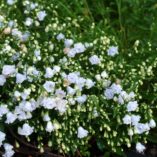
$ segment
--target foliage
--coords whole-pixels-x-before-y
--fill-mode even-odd
[[[78,151],[85,156],[90,156],[89,149],[91,145],[90,140],[94,138],[99,149],[106,152],[105,156],[109,156],[109,152],[114,152],[120,155],[124,154],[123,146],[131,147],[131,143],[135,143],[137,151],[144,152],[144,146],[139,144],[139,142],[147,143],[147,138],[152,140],[155,135],[153,133],[149,135],[150,129],[156,126],[155,119],[156,108],[157,82],[156,74],[157,68],[156,39],[157,11],[157,4],[155,0],[134,0],[130,1],[126,0],[115,0],[111,1],[107,0],[72,0],[47,0],[49,1],[38,0],[34,1],[30,0],[19,1],[21,0],[2,0],[0,7],[0,103],[1,131],[0,140],[3,144],[4,150],[12,156],[14,151],[4,144],[10,140],[6,137],[4,140],[4,134],[8,127],[12,129],[21,136],[24,136],[28,142],[34,140],[41,152],[43,151],[46,145],[62,153],[73,155]]]

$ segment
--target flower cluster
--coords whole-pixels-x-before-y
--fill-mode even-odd
[[[119,147],[126,143],[129,148],[133,142],[137,143],[136,148],[138,152],[143,152],[145,148],[139,141],[146,142],[146,136],[152,128],[156,127],[151,108],[136,100],[136,91],[131,90],[131,85],[125,79],[121,82],[113,71],[117,64],[114,60],[122,53],[117,44],[116,39],[112,36],[107,36],[103,33],[98,37],[89,42],[81,40],[79,34],[73,37],[72,30],[73,26],[79,27],[81,20],[76,19],[72,23],[66,25],[60,20],[54,4],[49,7],[43,3],[36,3],[26,0],[18,2],[17,0],[8,0],[1,6],[4,10],[7,8],[13,13],[18,4],[22,5],[24,14],[20,15],[25,19],[21,22],[21,18],[15,17],[11,18],[0,12],[0,29],[2,37],[0,35],[0,95],[1,99],[0,104],[0,120],[3,124],[5,128],[0,128],[0,144],[4,149],[4,157],[11,157],[14,153],[13,146],[7,143],[5,143],[10,141],[5,132],[9,126],[14,132],[20,136],[24,136],[28,142],[35,139],[38,145],[39,150],[43,151],[45,142],[51,148],[57,148],[60,153],[75,153],[78,149],[81,152],[88,148],[89,140],[95,137],[98,143],[103,139],[103,145],[107,145],[107,148],[115,152],[119,151]],[[123,83],[128,85],[128,89],[123,88]],[[52,9],[54,17],[51,18]],[[122,69],[123,65],[119,65]],[[143,113],[147,113],[146,117]],[[120,151],[124,151],[121,147]],[[91,31],[94,31],[92,26]]]

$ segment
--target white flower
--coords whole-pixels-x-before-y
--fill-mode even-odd
[[[44,76],[46,78],[52,78],[54,74],[54,70],[53,70],[49,67],[47,67],[46,70],[46,72]]]
[[[56,102],[54,98],[46,97],[42,100],[41,104],[44,108],[48,109],[52,109],[56,107]]]
[[[81,43],[76,43],[75,45],[74,43],[74,48],[77,54],[78,53],[82,53],[86,50],[85,46]]]
[[[20,84],[27,79],[26,76],[26,75],[19,73],[17,73],[16,76],[16,83],[19,84]]]
[[[77,74],[74,72],[73,73],[69,73],[69,76],[68,74],[67,78],[70,83],[76,83],[76,82],[78,78]]]
[[[80,126],[78,129],[77,134],[78,139],[79,138],[83,138],[87,136],[88,136],[88,131],[84,129],[84,128]]]
[[[73,42],[73,40],[71,39],[65,39],[64,43],[65,47],[67,47],[68,48],[72,46]]]
[[[19,106],[20,106],[23,111],[28,112],[33,112],[31,111],[35,110],[36,107],[33,105],[36,105],[28,101],[25,102],[24,100],[23,102],[21,102]]]
[[[131,121],[133,126],[136,126],[139,122],[141,118],[139,115],[131,115]]]
[[[3,157],[12,157],[13,156],[15,152],[13,150],[13,146],[7,143],[6,143],[2,146],[4,146],[5,152],[3,155]]]
[[[120,96],[122,96],[123,99],[127,101],[129,96],[128,95],[125,91],[121,91]]]
[[[95,82],[94,82],[90,79],[86,79],[86,85],[88,89],[92,88],[95,84]]]
[[[16,23],[12,20],[11,19],[8,23],[9,28],[10,27],[13,27],[15,24]]]
[[[110,87],[106,89],[104,93],[107,99],[113,99],[115,93],[116,94],[121,94],[122,91],[122,87],[118,84],[113,83]],[[119,98],[118,102],[119,100],[122,102],[120,103],[124,103],[122,101],[122,98],[121,101]]]
[[[34,129],[33,127],[29,126],[29,124],[25,123],[24,125],[23,123],[22,129],[20,126],[18,129],[18,133],[19,135],[28,136],[32,134]]]
[[[75,49],[73,48],[69,50],[67,55],[69,55],[67,56],[72,58],[75,57],[76,53],[77,53]]]
[[[7,113],[8,113],[8,110],[7,105],[1,105],[0,108],[0,118]]]
[[[39,11],[37,14],[37,18],[38,16],[39,21],[43,21],[46,16],[47,15],[45,11]]]
[[[118,47],[112,46],[108,48],[110,49],[107,50],[107,54],[110,56],[116,56],[114,55],[118,54]]]
[[[36,3],[32,3],[31,1],[30,8],[32,10],[33,10],[39,5]]]
[[[39,76],[40,75],[40,71],[38,71],[34,66],[32,73],[34,76]]]
[[[80,77],[76,80],[76,84],[81,91],[82,89],[83,86],[84,88],[86,81],[86,79],[82,78],[84,77]]]
[[[21,41],[23,42],[27,41],[30,36],[30,32],[26,32],[23,34],[22,35],[20,38]],[[27,52],[27,48],[25,47],[22,48],[25,49]]]
[[[15,97],[17,98],[21,96],[21,93],[19,91],[15,91],[14,94]]]
[[[151,128],[155,128],[156,127],[156,123],[152,118],[149,123],[149,127]]]
[[[37,58],[40,57],[40,50],[36,49],[34,52],[34,54]]]
[[[61,68],[58,66],[54,66],[53,69],[55,73],[56,73],[60,72]]]
[[[18,105],[15,109],[15,112],[18,116],[18,120],[23,121],[21,120],[31,119],[32,118],[32,114],[30,112],[26,112],[22,110]]]
[[[87,96],[85,94],[81,96],[78,96],[76,99],[77,102],[81,104],[85,102],[87,100]]]
[[[8,22],[8,26],[11,27],[13,27],[15,24],[15,22],[11,20]]]
[[[2,146],[2,142],[5,140],[6,134],[0,131],[0,148]]]
[[[110,88],[113,90],[114,94],[120,94],[122,90],[122,87],[118,84],[113,83]]]
[[[136,147],[137,152],[142,153],[143,153],[146,148],[145,147],[145,146],[140,143],[138,143],[137,142]]]
[[[97,55],[94,55],[90,57],[89,60],[92,65],[96,65],[100,63],[100,60]]]
[[[65,72],[61,72],[60,74],[63,79],[67,79],[67,75],[68,76]]]
[[[6,79],[4,75],[0,75],[0,86],[3,86],[5,84],[6,80]]]
[[[26,100],[30,94],[31,92],[31,90],[29,89],[24,89],[24,92],[21,93],[21,96],[23,100]]]
[[[6,143],[3,145],[5,150],[9,150],[8,151],[13,149],[13,146],[7,143]]]
[[[65,38],[64,34],[60,33],[61,34],[58,34],[56,38],[58,39],[56,40],[60,40],[59,41]]]
[[[13,112],[8,112],[6,116],[7,118],[5,122],[5,123],[9,124],[14,122],[17,118],[17,115],[12,113]]]
[[[22,32],[20,31],[16,28],[15,28],[13,29],[12,30],[12,35],[19,38],[20,40],[22,37]]]
[[[9,5],[13,5],[15,2],[15,0],[7,0],[7,4]]]
[[[56,105],[55,109],[58,110],[61,114],[65,112],[67,108],[66,106],[67,102],[68,101],[60,98],[56,98]]]
[[[142,124],[144,123],[138,123],[135,127],[135,131],[137,134],[141,134],[145,132],[148,132],[150,129],[149,125],[147,124],[149,123]]]
[[[45,115],[44,113],[43,120],[44,121],[50,121],[50,117],[47,112]]]
[[[105,96],[108,100],[113,99],[114,95],[114,93],[112,89],[108,88],[107,88],[104,93]]]
[[[6,51],[11,51],[11,46],[10,45],[6,45],[5,48]]]
[[[130,92],[128,96],[129,96],[129,99],[133,99],[135,97],[135,93],[134,92]]]
[[[54,131],[54,126],[51,121],[48,121],[46,127],[46,131],[50,133],[53,131]]]
[[[118,98],[118,103],[120,104],[124,104],[124,100],[120,94]]]
[[[123,123],[127,125],[131,124],[131,116],[129,115],[125,115],[123,119]]]
[[[33,22],[33,19],[28,17],[27,19],[26,17],[25,25],[27,26],[31,26]]]
[[[67,95],[66,94],[63,90],[57,89],[55,93],[56,96],[62,98],[63,98]]]
[[[13,54],[11,58],[13,61],[17,61],[19,59],[20,55],[18,52],[14,54]]]
[[[53,92],[55,87],[55,83],[51,81],[46,81],[43,86],[47,92]]]
[[[101,73],[101,77],[104,78],[108,78],[108,75],[106,71],[104,71]]]
[[[137,101],[130,101],[127,105],[127,110],[128,112],[135,111],[137,109],[138,105]]]
[[[67,88],[67,93],[70,95],[74,95],[76,92],[76,90],[69,86]]]
[[[16,72],[15,65],[4,65],[3,67],[2,74],[6,76],[14,74]]]
[[[38,61],[40,61],[41,60],[40,51],[41,50],[37,49],[34,51],[34,54]]]

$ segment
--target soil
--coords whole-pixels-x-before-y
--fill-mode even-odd
[[[63,156],[56,153],[53,153],[48,150],[44,153],[42,154],[36,151],[34,151],[29,148],[25,147],[26,148],[21,148],[17,150],[15,151],[17,151],[15,155],[13,156],[16,157],[73,157],[71,156]],[[157,157],[157,145],[155,145],[151,143],[149,143],[146,150],[144,154],[137,153],[136,150],[130,150],[126,151],[126,157]],[[103,153],[98,150],[94,151],[95,149],[94,147],[92,152],[91,150],[91,157],[104,157],[103,154],[105,153]],[[113,154],[108,157],[120,157],[114,154]],[[85,157],[78,154],[74,157]]]
[[[8,134],[10,134],[10,138],[9,142],[13,144],[13,145],[15,144],[11,141],[18,141],[20,144],[20,148],[16,148],[15,151],[16,152],[14,156],[15,157],[73,157],[71,156],[61,155],[56,152],[52,152],[51,149],[46,146],[44,147],[45,153],[40,153],[38,149],[33,142],[29,143],[26,142],[25,139],[22,138],[17,136],[12,129],[7,129],[9,130]],[[157,144],[156,144],[149,142],[148,143],[146,146],[146,150],[144,153],[144,154],[137,153],[137,152],[134,148],[136,147],[132,147],[129,151],[128,149],[124,147],[125,152],[127,157],[157,157]],[[97,146],[95,140],[92,140],[95,142],[91,142],[92,144],[92,146],[89,151],[91,152],[91,157],[104,157],[104,155],[105,153],[100,151]],[[78,151],[74,157],[84,157]],[[113,155],[107,156],[110,157],[120,157],[115,154],[111,154]]]

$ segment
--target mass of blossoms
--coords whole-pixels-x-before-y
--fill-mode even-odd
[[[94,138],[98,143],[102,143],[109,150],[115,152],[124,151],[122,145],[126,145],[130,148],[133,143],[139,153],[143,153],[145,149],[146,138],[152,128],[157,127],[153,117],[153,113],[149,105],[145,107],[136,96],[136,91],[130,89],[131,84],[128,83],[128,89],[123,87],[123,80],[119,80],[113,72],[113,67],[117,65],[113,61],[121,54],[121,50],[113,36],[107,36],[103,31],[100,37],[85,42],[79,35],[74,35],[70,28],[80,26],[80,21],[76,19],[74,23],[71,19],[65,24],[60,20],[57,11],[57,7],[53,4],[53,0],[51,6],[47,7],[45,3],[35,3],[30,0],[25,0],[21,1],[15,0],[5,0],[0,8],[6,11],[0,13],[0,121],[2,125],[0,125],[0,144],[3,157],[9,157],[13,156],[21,145],[20,140],[15,143],[10,138],[7,133],[11,130],[15,135],[29,143],[34,143],[41,153],[45,151],[45,145],[60,152],[62,154],[74,154],[78,150],[82,153],[86,152],[90,146],[89,141]],[[15,16],[14,12],[18,6],[22,6],[21,14]],[[92,27],[90,31],[94,31]]]

